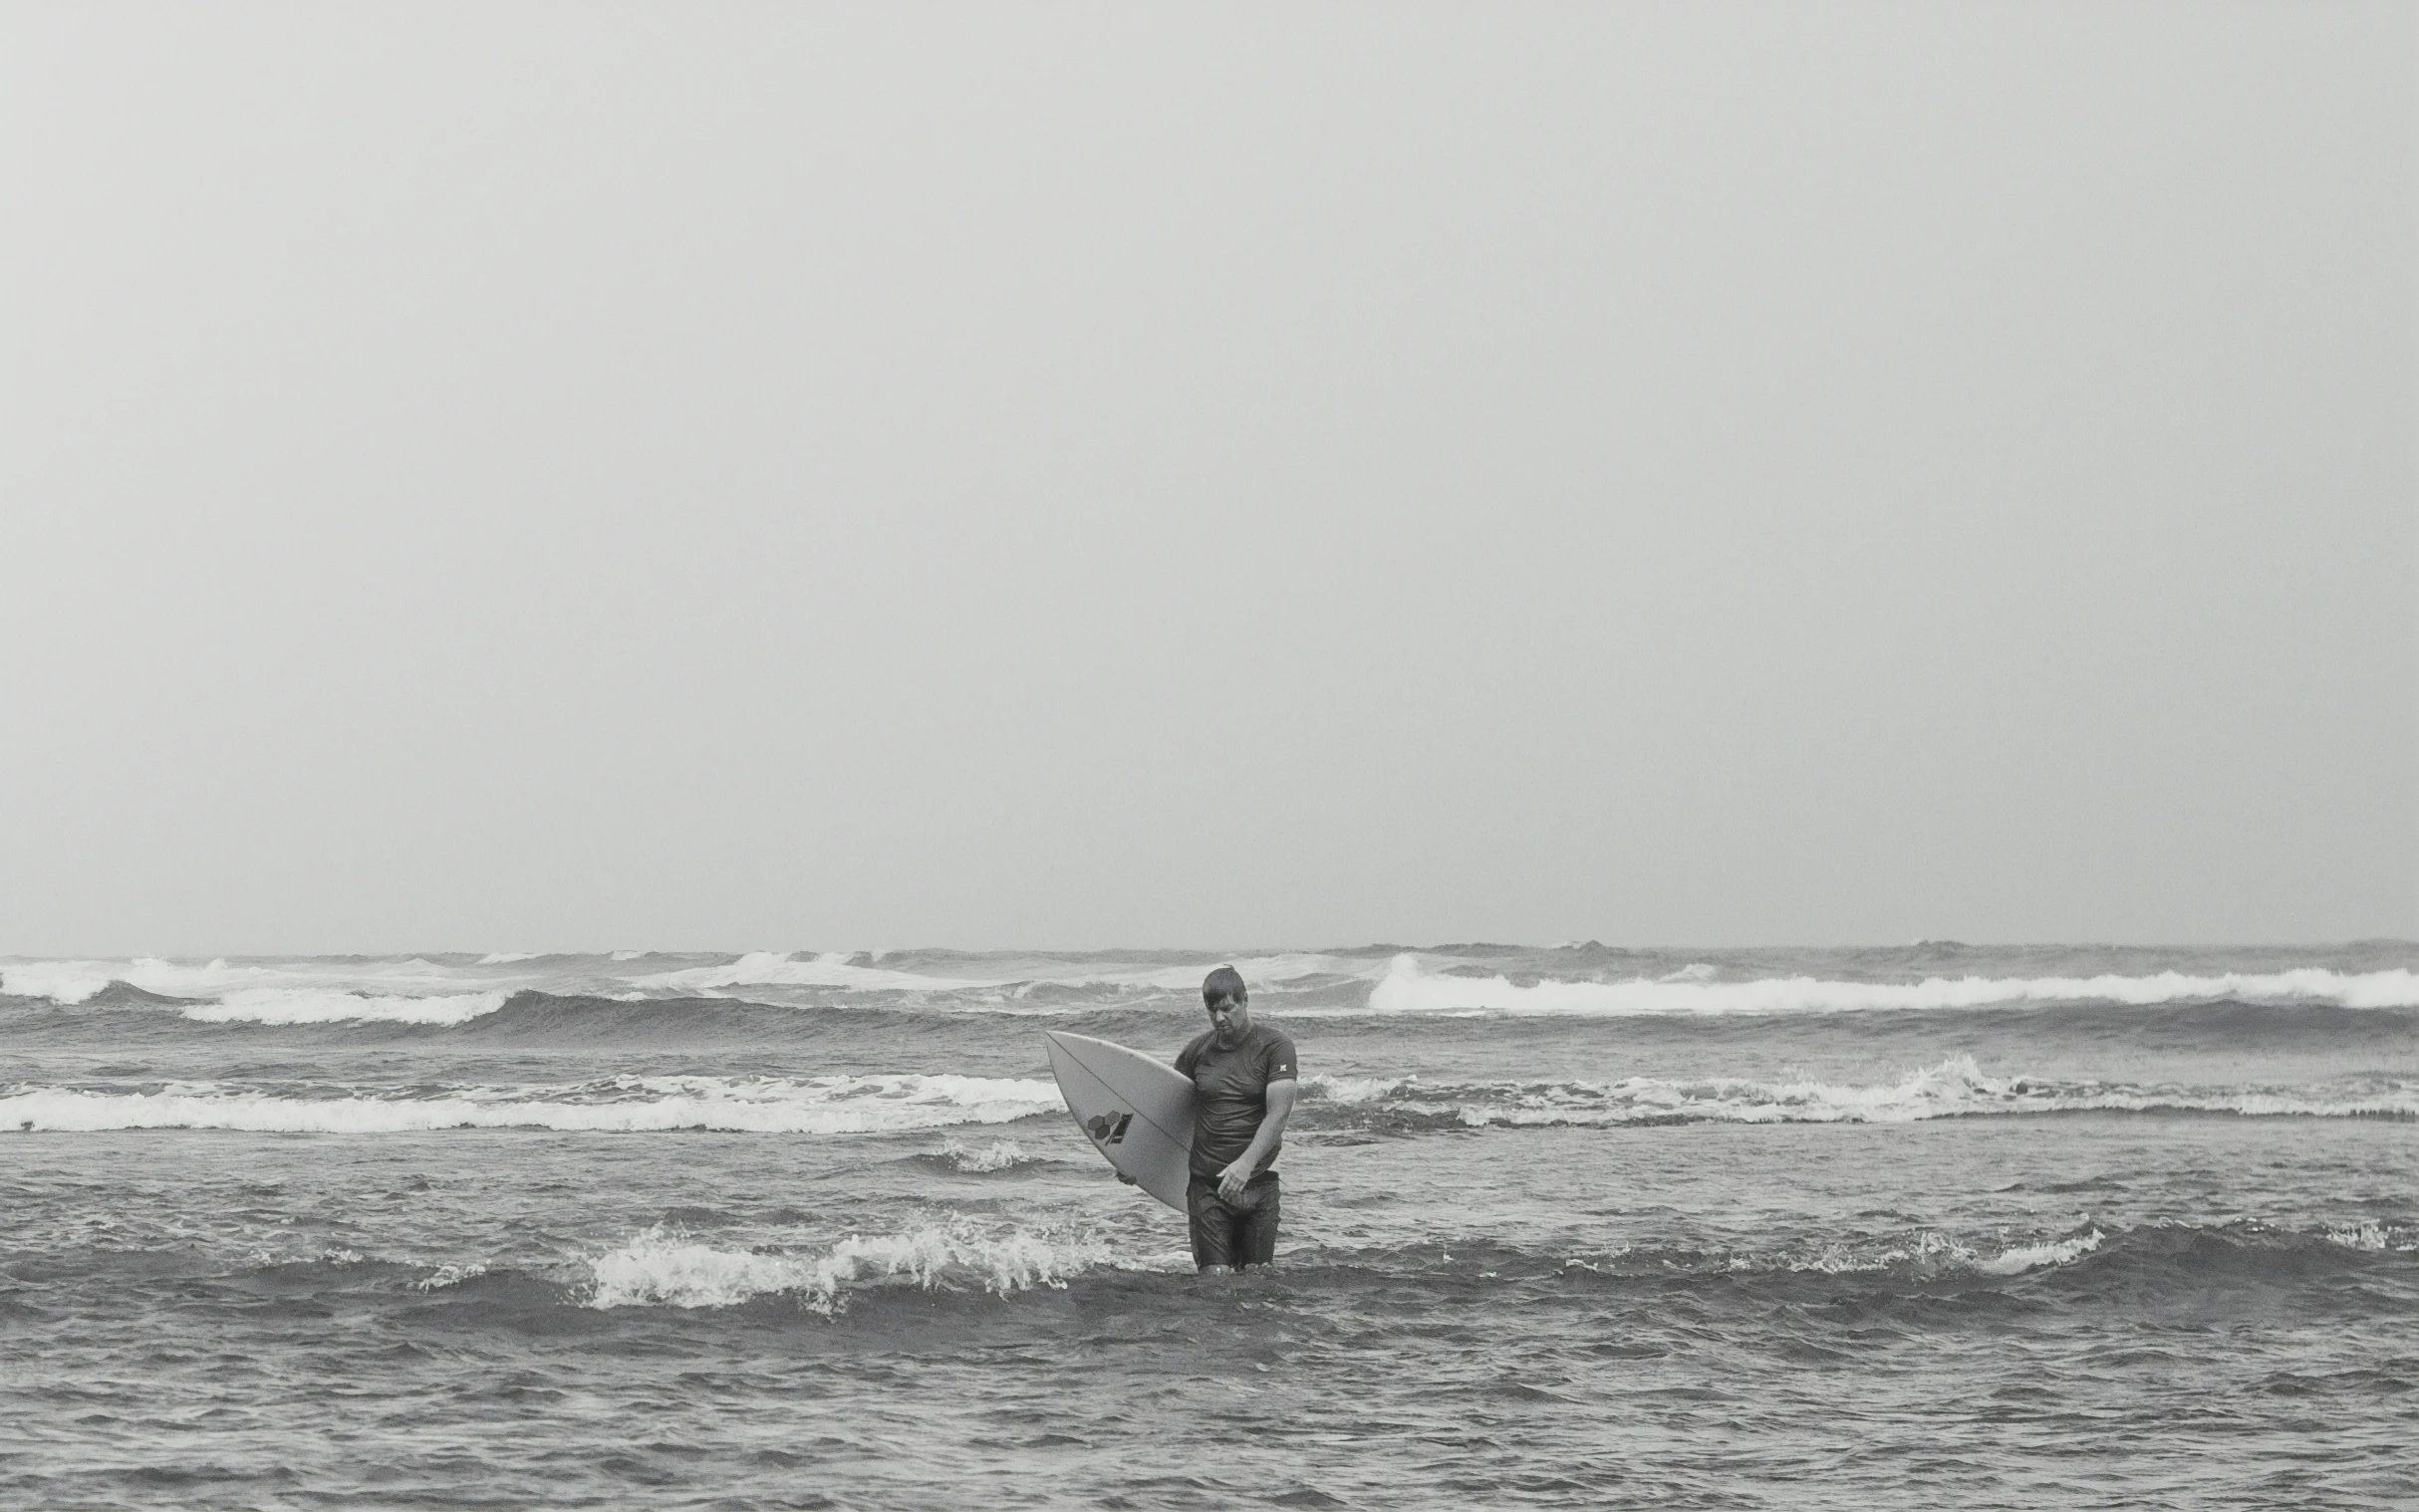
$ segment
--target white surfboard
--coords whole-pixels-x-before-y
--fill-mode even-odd
[[[1103,1040],[1059,1031],[1045,1031],[1053,1072],[1078,1128],[1111,1164],[1149,1193],[1181,1211],[1185,1209],[1195,1095],[1194,1083],[1167,1064],[1138,1051]]]

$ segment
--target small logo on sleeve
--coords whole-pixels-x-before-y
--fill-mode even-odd
[[[1121,1143],[1133,1117],[1131,1113],[1097,1115],[1085,1123],[1084,1128],[1097,1144],[1112,1145]]]

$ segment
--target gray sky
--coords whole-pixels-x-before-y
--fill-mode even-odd
[[[7,5],[0,63],[0,952],[1548,941],[2299,940],[2419,930],[2419,11],[2399,5],[1416,6]]]

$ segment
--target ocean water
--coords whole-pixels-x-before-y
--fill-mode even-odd
[[[1107,952],[0,961],[0,1506],[2393,1507],[2419,1497],[2419,945],[2285,949],[2006,948],[1709,951],[1387,945],[1298,953]],[[1171,1055],[1199,1027],[1198,980],[1222,959],[1242,967],[1257,1014],[1295,1036],[1306,1083],[1284,1154],[1286,1220],[1275,1269],[1224,1280],[1192,1275],[1180,1216],[1116,1182],[1063,1112],[1038,1032],[1063,1027]]]

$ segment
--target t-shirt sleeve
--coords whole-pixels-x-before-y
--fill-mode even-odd
[[[1261,1067],[1264,1082],[1272,1082],[1297,1080],[1295,1047],[1289,1037],[1280,1033],[1271,1035],[1262,1052]]]
[[[1198,1037],[1188,1043],[1179,1053],[1174,1063],[1175,1070],[1181,1075],[1190,1078],[1194,1075],[1203,1043],[1202,1038]]]

